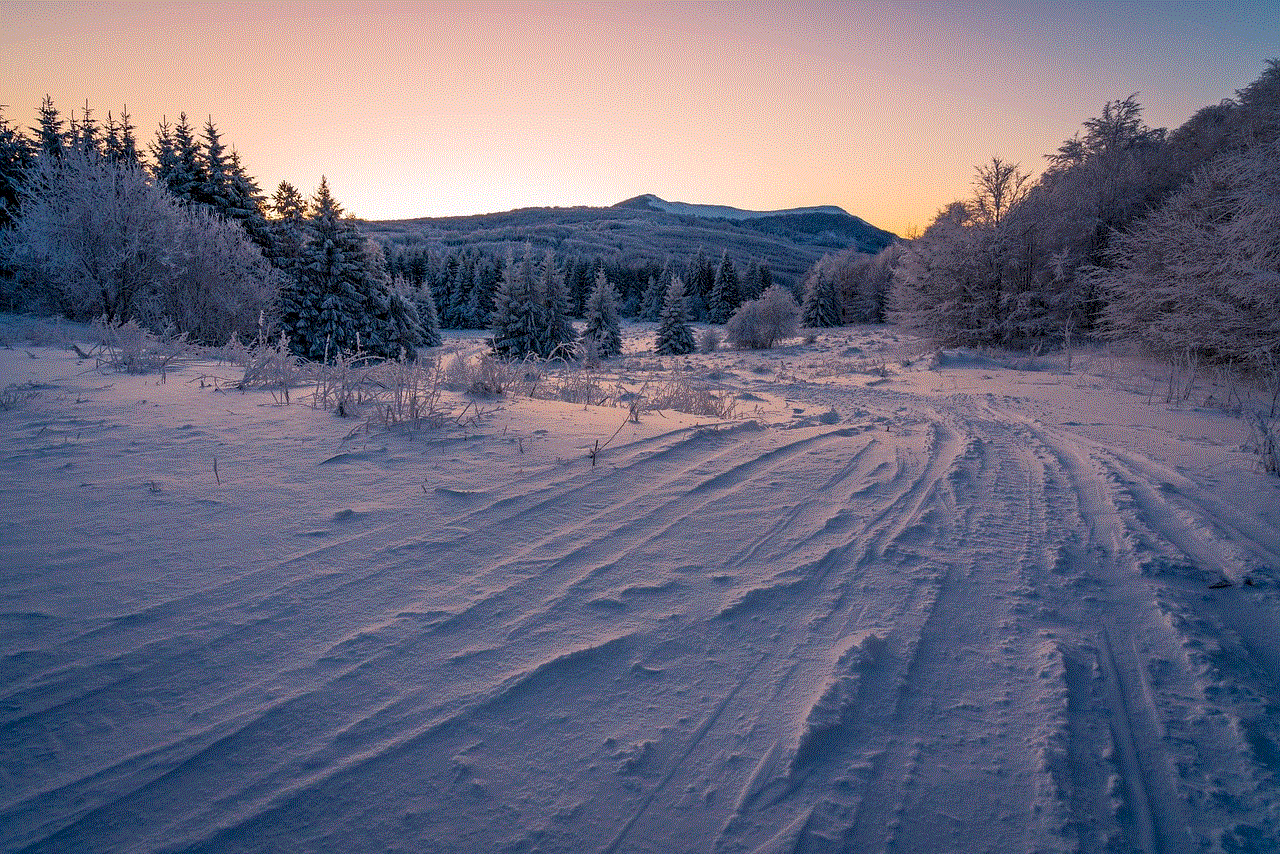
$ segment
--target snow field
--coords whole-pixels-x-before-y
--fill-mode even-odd
[[[8,851],[756,851],[1163,852],[1276,850],[1280,761],[1280,536],[1276,481],[1254,472],[1240,422],[1216,411],[1148,404],[1151,365],[1106,353],[1036,366],[962,353],[934,354],[889,328],[824,331],[814,343],[760,353],[725,351],[674,360],[692,376],[738,398],[741,417],[731,423],[662,411],[628,423],[626,409],[504,397],[480,424],[427,431],[354,431],[352,420],[211,383],[228,366],[191,364],[165,377],[96,373],[65,350],[29,347],[0,351],[0,377],[40,393],[0,415],[3,506],[13,515],[0,540],[0,849]],[[632,326],[611,378],[632,386],[673,361],[644,354],[652,325]],[[592,466],[586,450],[619,431]]]

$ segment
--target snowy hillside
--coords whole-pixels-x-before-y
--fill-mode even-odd
[[[387,431],[304,405],[306,392],[234,391],[235,366],[191,361],[164,375],[104,373],[66,349],[22,342],[0,351],[0,504],[10,519],[0,535],[0,847],[2,852],[502,852],[1275,852],[1280,823],[1280,481],[1256,472],[1241,420],[1205,404],[1207,385],[1180,407],[1164,405],[1162,367],[1101,352],[1007,363],[963,352],[930,353],[919,341],[883,328],[839,329],[774,351],[701,354],[674,361],[651,356],[652,327],[630,326],[624,356],[601,369],[602,387],[635,390],[673,367],[738,402],[731,420],[656,410],[631,423],[626,409],[515,397],[478,399],[484,418],[420,432]],[[478,352],[480,339],[459,336],[445,347]]]
[[[669,202],[651,194],[647,194],[619,203],[619,206],[645,207],[679,215],[718,219],[743,220],[782,216],[792,216],[808,214],[830,214],[844,216],[849,216],[848,212],[837,206],[828,205],[765,211],[752,211],[724,205],[707,205],[678,202]]]

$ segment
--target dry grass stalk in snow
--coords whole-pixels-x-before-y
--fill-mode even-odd
[[[99,343],[87,354],[96,358],[97,367],[107,367],[115,371],[134,374],[164,372],[180,357],[193,355],[198,349],[187,341],[186,333],[156,336],[138,324],[135,320],[112,321],[100,316],[92,323],[92,330]]]

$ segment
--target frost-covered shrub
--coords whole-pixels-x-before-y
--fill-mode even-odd
[[[800,309],[790,291],[778,285],[773,285],[759,299],[743,304],[729,321],[726,327],[726,336],[738,348],[770,349],[777,341],[797,335],[800,316]]]
[[[1217,159],[1127,233],[1116,236],[1108,252],[1110,269],[1095,271],[1093,280],[1109,299],[1104,316],[1105,332],[1114,339],[1137,339],[1158,352],[1177,355],[1189,353],[1258,370],[1280,350],[1280,184],[1280,144],[1275,142]]]
[[[250,334],[274,295],[277,281],[273,270],[239,225],[227,222],[204,207],[183,205],[136,166],[105,161],[70,150],[61,157],[42,156],[24,185],[21,212],[12,229],[3,235],[3,256],[15,272],[14,298],[21,308],[60,314],[72,320],[88,321],[101,316],[114,323],[135,319],[155,333],[171,326],[201,343],[224,344],[234,333]]]

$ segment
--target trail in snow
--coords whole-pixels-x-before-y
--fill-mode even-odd
[[[806,354],[700,356],[762,404],[752,420],[708,426],[672,415],[629,427],[593,468],[580,450],[616,428],[621,411],[514,401],[475,435],[379,436],[343,444],[350,426],[321,413],[149,378],[97,377],[55,350],[1,362],[17,382],[39,375],[53,393],[1,417],[5,507],[26,523],[4,533],[0,602],[0,850],[341,851],[1173,852],[1274,850],[1280,829],[1279,536],[1273,518],[1248,503],[1276,489],[1261,477],[1226,485],[1185,464],[1179,439],[1163,455],[1144,440],[1116,441],[1129,416],[1096,422],[1105,406],[1138,405],[1120,391],[991,367],[902,373],[868,387],[851,364],[834,369],[850,339],[828,339]],[[858,363],[887,335],[858,338]],[[1184,422],[1152,425],[1175,437]]]

